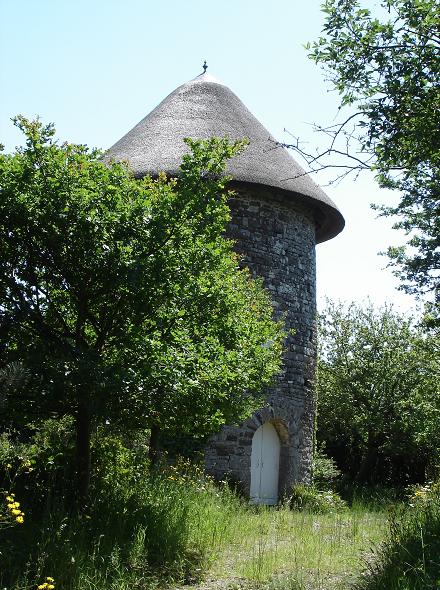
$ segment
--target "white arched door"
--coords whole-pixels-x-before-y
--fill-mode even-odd
[[[280,452],[280,443],[278,435],[274,427],[271,423],[267,422],[258,428],[253,437],[252,441],[250,498],[252,503],[259,504],[273,505],[277,503],[278,497],[279,462]]]

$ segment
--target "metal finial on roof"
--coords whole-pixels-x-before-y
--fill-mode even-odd
[[[208,67],[205,59],[203,66],[202,65],[203,69],[203,73],[206,73],[206,71]]]

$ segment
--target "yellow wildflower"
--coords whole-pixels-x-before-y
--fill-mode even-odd
[[[16,517],[16,522],[22,524],[23,524],[24,520],[24,519],[23,515],[20,515]]]
[[[40,590],[54,590],[55,586],[54,583],[54,579],[51,577],[46,577],[46,582],[37,586],[37,589]]]
[[[18,516],[21,515],[21,511],[17,509],[13,508],[15,509],[12,509],[11,511],[14,516]]]
[[[9,502],[14,502],[14,497],[15,495],[13,494],[11,494],[7,496],[6,499]]]

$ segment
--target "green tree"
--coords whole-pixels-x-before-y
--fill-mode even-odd
[[[440,342],[434,334],[427,335],[408,318],[403,317],[388,307],[376,310],[370,305],[363,307],[353,304],[347,307],[330,303],[320,317],[320,356],[318,364],[318,441],[325,442],[326,447],[344,472],[361,482],[380,483],[400,483],[423,480],[427,469],[438,469],[440,425]]]
[[[34,419],[70,415],[75,417],[78,484],[81,498],[86,497],[90,474],[90,439],[92,428],[108,420],[127,430],[139,426],[156,431],[160,428],[196,434],[209,432],[227,420],[237,420],[255,407],[260,392],[279,368],[282,337],[281,325],[272,321],[270,301],[258,282],[252,281],[247,270],[239,270],[239,261],[223,234],[229,215],[224,169],[226,161],[244,146],[239,142],[230,146],[226,140],[188,141],[192,152],[184,158],[178,178],[135,179],[126,165],[103,161],[101,152],[79,145],[56,143],[53,127],[19,117],[15,122],[26,134],[26,146],[13,154],[0,156],[0,306],[2,359],[21,362],[30,376],[20,395],[7,395],[3,412],[13,423],[24,424]]]
[[[343,170],[342,175],[364,169],[373,169],[380,186],[402,191],[398,204],[392,207],[376,207],[383,215],[399,217],[394,227],[404,229],[409,238],[406,246],[389,248],[390,263],[402,281],[402,286],[406,291],[421,294],[438,290],[440,261],[440,72],[440,12],[437,0],[382,0],[373,12],[357,0],[326,0],[322,7],[325,17],[322,37],[308,46],[311,58],[324,69],[328,79],[341,96],[341,107],[348,107],[348,116],[342,123],[319,129],[330,136],[331,143],[320,155],[305,154],[313,169],[335,166]]]

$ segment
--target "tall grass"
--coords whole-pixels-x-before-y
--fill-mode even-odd
[[[399,509],[391,516],[388,537],[377,552],[369,567],[356,585],[356,590],[438,590],[440,586],[440,491],[438,483],[433,490],[429,490],[428,486],[421,488],[410,498],[408,505]]]
[[[371,543],[378,543],[383,536],[386,518],[383,512],[368,511],[359,502],[349,510],[320,514],[303,511],[292,511],[288,505],[277,507],[255,507],[241,501],[225,486],[216,486],[197,469],[186,464],[133,478],[123,475],[124,469],[119,466],[119,476],[106,472],[107,485],[103,480],[90,504],[81,515],[73,513],[62,502],[49,504],[41,514],[26,510],[26,520],[23,526],[2,533],[0,552],[0,587],[12,590],[35,587],[48,576],[55,578],[55,590],[147,590],[161,586],[197,582],[205,575],[220,580],[228,587],[265,587],[269,590],[327,590],[345,587],[361,572],[364,556],[369,554]]]
[[[95,490],[96,496],[81,515],[73,513],[62,503],[49,505],[41,515],[28,511],[24,525],[2,532],[0,552],[0,587],[13,588],[34,587],[48,576],[55,578],[57,588],[69,590],[134,589],[155,588],[158,584],[194,581],[201,575],[231,533],[233,517],[240,508],[240,501],[225,487],[219,488],[196,473],[180,473],[174,468],[146,476],[137,481],[115,481],[112,487]]]
[[[16,491],[26,516],[23,524],[0,531],[0,589],[19,590],[34,588],[49,577],[55,578],[55,590],[153,590],[159,586],[195,583],[205,576],[221,580],[224,586],[262,587],[275,590],[327,590],[345,587],[361,570],[364,556],[369,554],[371,543],[378,543],[384,534],[386,515],[378,502],[366,509],[364,499],[359,493],[350,509],[333,495],[299,487],[291,502],[279,507],[254,507],[239,499],[225,486],[217,486],[196,467],[184,462],[149,473],[142,444],[127,448],[118,436],[105,435],[95,441],[94,482],[90,501],[80,514],[70,507],[71,490],[45,484],[41,474],[43,466],[22,472],[18,479],[9,481]],[[61,461],[51,480],[56,483],[68,480],[57,476],[63,466]],[[290,509],[299,506],[309,506],[310,512]],[[331,512],[317,515],[324,506]],[[14,461],[8,446],[8,461]]]
[[[354,580],[362,569],[365,556],[370,553],[371,545],[379,542],[383,537],[387,516],[382,512],[370,512],[358,504],[355,508],[338,513],[320,514],[292,511],[286,506],[275,509],[262,507],[242,512],[236,516],[236,533],[221,559],[217,560],[211,573],[215,577],[232,577],[249,583],[254,586],[295,590],[305,588],[322,589],[339,588]]]

